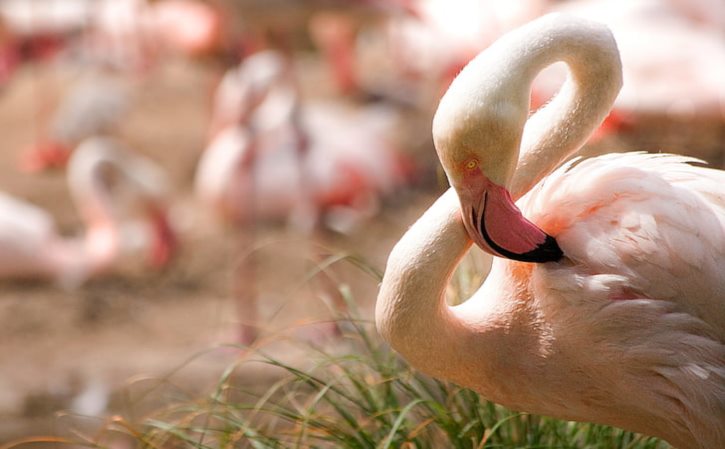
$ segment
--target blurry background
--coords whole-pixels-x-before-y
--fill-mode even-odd
[[[673,152],[699,157],[720,168],[725,162],[725,3],[721,0],[496,1],[386,0],[0,0],[0,186],[0,361],[0,441],[63,429],[69,417],[55,412],[104,416],[134,404],[128,388],[144,388],[193,356],[220,343],[265,344],[285,358],[299,357],[294,340],[334,345],[338,331],[329,320],[345,309],[344,292],[352,290],[362,317],[371,318],[378,280],[366,271],[382,272],[390,247],[445,186],[430,138],[430,122],[441,94],[464,63],[506,31],[549,11],[567,11],[609,23],[618,41],[625,69],[625,86],[609,118],[584,149],[587,154],[634,150]],[[239,352],[230,349],[214,351],[187,365],[175,379],[180,390],[202,391]],[[548,101],[566,74],[554,65],[538,78],[532,93],[532,110]],[[244,380],[251,385],[268,385],[273,374],[252,364]],[[349,256],[357,263],[337,263]]]

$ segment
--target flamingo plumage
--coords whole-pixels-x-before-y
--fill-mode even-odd
[[[547,15],[505,35],[477,57],[458,75],[441,101],[433,122],[434,143],[452,187],[415,223],[391,251],[376,305],[376,322],[380,333],[405,359],[425,373],[470,387],[489,399],[515,409],[567,419],[609,424],[659,437],[682,449],[725,447],[725,316],[722,309],[725,296],[725,172],[693,165],[695,160],[681,156],[637,153],[614,154],[560,164],[580,147],[609,112],[623,79],[616,43],[606,26],[564,15]],[[473,241],[496,256],[490,273],[478,291],[461,305],[448,306],[445,301],[446,285]],[[566,61],[571,73],[558,96],[527,120],[532,80],[544,67],[558,60]]]
[[[86,225],[81,237],[65,237],[59,233],[52,217],[43,209],[5,193],[0,196],[0,278],[32,278],[53,280],[64,286],[76,286],[94,276],[111,270],[123,256],[132,256],[142,249],[149,252],[149,262],[155,266],[161,266],[167,263],[173,254],[175,239],[167,217],[167,182],[164,174],[157,166],[141,156],[132,153],[119,143],[109,138],[96,137],[85,140],[74,152],[68,167],[68,185],[81,217]],[[141,214],[138,221],[126,220],[133,213]]]

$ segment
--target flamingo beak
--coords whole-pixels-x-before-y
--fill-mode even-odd
[[[485,251],[491,254],[509,259],[523,262],[540,263],[558,261],[563,257],[563,253],[554,237],[547,234],[524,217],[516,206],[507,190],[489,181],[475,200],[464,194],[461,198],[464,224],[471,238]]]
[[[167,211],[157,206],[149,206],[149,218],[152,231],[152,239],[150,247],[149,264],[155,268],[162,268],[168,265],[168,264],[176,253],[178,244],[176,234],[168,219]]]
[[[71,153],[71,150],[61,143],[49,141],[40,144],[22,154],[19,163],[20,170],[27,173],[37,173],[46,171],[52,169],[62,168],[66,166]]]

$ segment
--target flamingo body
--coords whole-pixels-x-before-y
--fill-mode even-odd
[[[87,227],[81,237],[65,237],[60,234],[52,217],[42,209],[4,193],[0,193],[0,278],[29,278],[50,279],[66,286],[76,286],[90,277],[108,271],[124,256],[135,255],[139,249],[151,250],[151,262],[160,265],[168,261],[172,251],[173,236],[165,218],[163,176],[154,165],[138,156],[127,154],[123,148],[109,139],[93,138],[84,141],[74,153],[69,163],[68,178],[70,190]],[[127,219],[140,211],[133,211],[140,208],[141,220],[134,221]]]
[[[47,212],[29,203],[4,193],[0,191],[0,245],[3,249],[3,256],[0,260],[0,277],[22,277],[38,271],[50,275],[50,266],[46,266],[43,257],[47,250],[55,246],[55,238],[58,233],[54,220]]]
[[[196,189],[201,198],[233,221],[243,221],[253,217],[265,220],[279,220],[288,217],[291,211],[308,201],[323,209],[339,206],[362,207],[373,197],[388,193],[402,182],[403,176],[397,156],[389,150],[391,145],[384,137],[395,117],[394,112],[381,108],[371,108],[358,111],[329,104],[316,104],[305,107],[301,114],[302,125],[308,134],[309,144],[303,155],[298,154],[296,133],[289,127],[278,129],[273,133],[252,134],[242,126],[229,127],[220,132],[203,154],[196,175]]]
[[[47,134],[21,156],[20,164],[22,169],[31,172],[64,166],[68,161],[70,154],[82,141],[97,135],[115,133],[129,109],[131,92],[126,84],[121,80],[101,72],[88,74],[79,79],[63,97],[52,117]]]

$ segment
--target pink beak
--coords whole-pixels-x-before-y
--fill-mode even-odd
[[[468,194],[461,195],[461,200],[463,212],[463,220],[470,237],[485,251],[494,255],[517,261],[539,263],[558,261],[563,257],[563,253],[555,239],[522,216],[506,189],[493,183],[486,179],[480,192],[471,198],[467,198]]]

